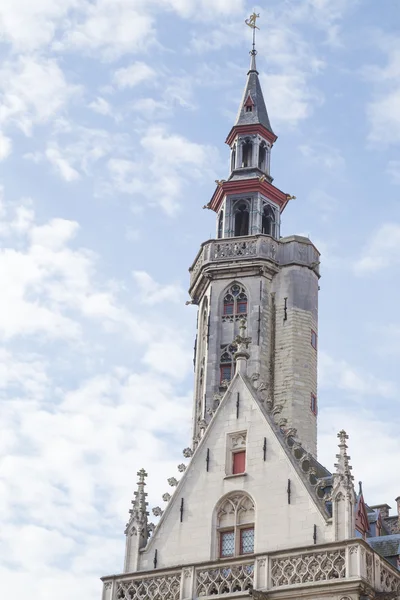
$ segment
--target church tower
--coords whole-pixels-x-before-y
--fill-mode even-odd
[[[190,270],[190,294],[193,302],[199,306],[195,359],[195,388],[193,418],[193,443],[195,447],[235,372],[235,338],[239,332],[240,319],[247,321],[247,334],[250,338],[248,373],[269,409],[278,414],[281,426],[296,428],[305,448],[316,457],[317,449],[317,353],[319,252],[308,238],[297,236],[281,237],[281,216],[291,197],[274,186],[271,174],[271,152],[277,137],[272,130],[256,66],[256,50],[253,49],[244,92],[236,121],[226,140],[230,148],[230,171],[228,179],[217,181],[217,187],[207,207],[216,213],[216,236],[203,244]]]
[[[280,235],[281,216],[291,197],[274,186],[270,168],[271,151],[277,138],[272,129],[261,88],[253,44],[250,68],[238,117],[227,138],[231,154],[229,179],[220,181],[207,207],[216,213],[216,238],[204,242],[190,270],[190,295],[198,310],[192,443],[183,450],[183,461],[166,481],[170,491],[163,494],[161,505],[149,509],[146,490],[147,472],[141,468],[126,530],[125,564],[122,573],[103,577],[103,600],[249,600],[287,600],[300,597],[304,600],[354,600],[399,597],[400,573],[368,545],[369,523],[383,523],[379,511],[368,511],[361,492],[356,497],[345,431],[340,431],[335,467],[332,473],[316,461],[317,405],[317,311],[319,253],[307,237]],[[256,27],[256,14],[247,23]],[[148,522],[151,512],[157,523]]]

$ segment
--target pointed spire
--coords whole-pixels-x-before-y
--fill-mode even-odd
[[[256,65],[256,58],[257,52],[254,48],[250,53],[251,58],[248,76],[242,100],[239,109],[235,125],[237,126],[244,125],[253,125],[260,124],[274,135],[270,122],[263,94]],[[249,108],[249,100],[251,103],[251,111]]]
[[[351,467],[349,462],[350,458],[347,454],[347,446],[346,441],[349,437],[345,431],[341,430],[337,435],[340,441],[338,445],[339,449],[339,454],[335,455],[338,461],[335,465],[337,475],[341,476],[347,483],[352,484],[353,477],[351,474],[352,467]]]
[[[133,523],[136,530],[139,535],[142,536],[144,541],[147,542],[147,520],[148,514],[147,507],[148,509],[147,494],[145,491],[145,479],[148,475],[146,471],[142,468],[137,474],[139,478],[137,485],[137,489],[134,493],[134,498],[132,501],[132,508],[129,512],[131,516],[127,528]]]

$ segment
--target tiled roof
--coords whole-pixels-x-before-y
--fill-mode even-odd
[[[382,536],[370,538],[366,540],[375,551],[382,556],[386,558],[387,557],[398,556],[400,553],[400,534],[394,534],[392,535]]]

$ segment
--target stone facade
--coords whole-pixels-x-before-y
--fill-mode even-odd
[[[200,598],[253,599],[354,600],[393,600],[400,596],[400,571],[396,568],[400,554],[400,537],[397,533],[400,516],[400,497],[397,501],[399,517],[390,517],[387,505],[368,508],[361,492],[355,493],[345,430],[340,432],[335,468],[333,474],[317,462],[317,358],[319,253],[310,240],[300,236],[280,237],[281,214],[291,197],[274,187],[270,173],[271,148],[276,139],[270,124],[258,78],[254,49],[246,88],[238,119],[227,139],[232,153],[230,180],[220,180],[208,207],[217,212],[217,236],[202,246],[190,270],[191,303],[198,305],[192,444],[183,451],[184,461],[178,467],[179,475],[167,478],[171,491],[162,495],[163,507],[155,506],[152,511],[158,525],[149,524],[145,471],[141,469],[127,527],[124,573],[103,578],[103,600],[196,600]]]
[[[197,347],[195,367],[196,384],[193,416],[194,444],[198,441],[202,421],[208,422],[215,402],[215,396],[224,393],[225,389],[221,384],[220,366],[223,349],[233,341],[238,333],[240,316],[245,316],[247,323],[247,335],[252,339],[248,369],[250,376],[257,379],[271,405],[281,412],[282,423],[297,428],[299,437],[307,450],[316,456],[317,420],[311,409],[311,395],[317,396],[317,349],[310,344],[313,331],[317,340],[319,253],[307,237],[293,236],[277,240],[270,236],[261,234],[228,240],[213,240],[204,244],[191,269],[191,297],[199,306]],[[247,311],[245,315],[224,315],[224,296],[235,282],[245,291],[247,299]]]

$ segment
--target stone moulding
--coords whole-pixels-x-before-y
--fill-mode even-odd
[[[261,259],[273,265],[275,270],[278,266],[297,265],[307,266],[319,276],[319,252],[308,239],[297,236],[292,236],[288,238],[282,238],[278,241],[271,237],[263,234],[241,237],[210,240],[204,243],[190,270],[190,291],[195,287],[204,268],[210,265],[230,264],[234,261],[244,261]]]

